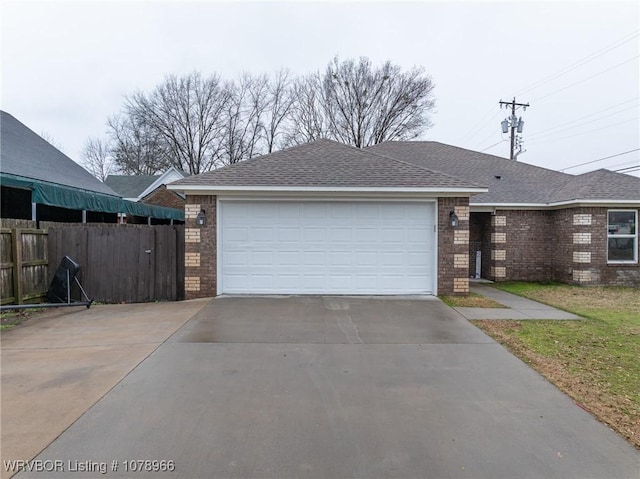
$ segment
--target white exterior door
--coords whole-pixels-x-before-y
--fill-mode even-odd
[[[429,294],[435,292],[436,239],[435,230],[435,202],[305,201],[265,201],[221,200],[219,204],[218,225],[218,293],[303,294],[368,294],[375,295],[410,294]]]

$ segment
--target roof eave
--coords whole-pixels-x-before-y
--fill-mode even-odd
[[[593,207],[604,206],[602,207],[615,206],[626,206],[635,207],[640,206],[640,199],[635,200],[623,199],[574,199],[555,202],[540,203],[492,202],[470,202],[470,206],[480,208],[493,208],[516,209],[544,209],[587,206]]]
[[[282,193],[286,194],[293,193],[328,193],[369,194],[426,194],[430,196],[453,196],[458,195],[469,196],[488,192],[488,188],[472,187],[352,187],[330,186],[225,186],[203,185],[189,185],[169,184],[167,189],[189,194],[208,194],[213,195],[222,194],[245,193],[275,194]]]

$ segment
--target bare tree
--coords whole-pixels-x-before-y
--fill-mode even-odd
[[[336,56],[329,64],[324,74],[318,73],[307,76],[296,85],[295,128],[293,136],[295,144],[325,136],[358,147],[363,147],[389,140],[403,140],[416,138],[431,125],[428,115],[434,106],[433,92],[434,86],[430,77],[424,74],[424,69],[416,68],[404,73],[400,67],[387,61],[380,67],[374,68],[369,59],[362,57],[357,61],[352,59],[340,62]]]
[[[330,137],[326,124],[326,118],[324,112],[324,104],[322,96],[322,86],[319,74],[312,74],[296,79],[291,88],[291,92],[292,104],[290,109],[289,118],[284,145],[289,146],[293,144],[302,144],[324,138]]]
[[[283,69],[275,73],[273,77],[268,80],[268,104],[265,112],[264,129],[264,140],[266,144],[266,152],[270,153],[283,147],[286,141],[286,135],[285,128],[287,120],[291,116],[294,103],[294,99],[290,74],[287,70]]]
[[[158,132],[148,126],[144,121],[137,117],[124,114],[120,114],[109,118],[107,123],[111,142],[111,150],[113,161],[120,172],[131,175],[151,175],[160,173],[167,169],[171,164],[163,138]]]
[[[266,76],[253,77],[248,74],[243,74],[237,82],[228,86],[231,93],[225,117],[226,125],[224,131],[222,147],[224,164],[233,164],[263,153],[262,147],[264,126],[263,119],[265,112],[269,105],[268,100],[268,81]]]
[[[43,130],[41,132],[39,136],[61,152],[64,153],[64,149],[60,142],[50,134],[47,132]]]
[[[429,115],[434,106],[432,79],[420,67],[405,71],[388,61],[375,68],[366,57],[341,61],[336,57],[328,65],[325,71],[294,78],[284,69],[271,76],[245,74],[233,82],[224,82],[216,75],[204,79],[198,71],[182,77],[169,76],[150,93],[137,92],[127,96],[121,113],[108,121],[112,158],[119,171],[129,174],[155,174],[173,166],[192,174],[204,172],[216,167],[235,163],[294,144],[300,144],[328,137],[360,148],[385,141],[416,138],[431,126]]]
[[[107,176],[118,171],[111,155],[111,149],[105,141],[99,138],[90,138],[86,141],[81,155],[82,161],[82,166],[93,175],[100,180],[104,182]]]
[[[153,138],[161,141],[161,148],[173,166],[193,174],[207,171],[221,161],[220,141],[225,125],[223,119],[230,97],[230,92],[217,76],[202,78],[198,71],[182,77],[169,76],[150,94],[138,92],[126,98],[124,112],[131,119],[133,125],[143,126],[148,129]]]

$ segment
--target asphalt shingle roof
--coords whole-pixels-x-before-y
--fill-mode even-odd
[[[417,165],[384,156],[373,151],[360,149],[329,140],[319,140],[314,142],[294,147],[225,167],[206,173],[189,177],[171,184],[181,186],[197,185],[217,187],[232,186],[302,187],[399,187],[474,188],[483,187],[475,181],[455,177]]]
[[[640,200],[640,178],[603,169],[600,169],[592,172],[574,176],[572,174],[570,179],[564,187],[553,194],[552,201],[567,201],[577,199],[598,200],[602,199],[609,200]]]
[[[539,167],[520,162],[436,142],[403,141],[380,143],[366,149],[470,181],[475,181],[489,186],[489,191],[472,197],[471,204],[486,203],[490,204],[511,203],[548,203],[584,199],[619,200],[640,200],[640,179],[630,176],[603,170],[576,176]]]
[[[124,198],[136,198],[148,188],[152,183],[158,179],[161,175],[108,175],[104,183]]]
[[[58,184],[109,195],[118,196],[110,187],[101,182],[67,156],[8,113],[0,111],[0,171],[9,174]]]

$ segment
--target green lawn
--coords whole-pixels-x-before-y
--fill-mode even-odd
[[[477,325],[489,333],[546,376],[560,388],[572,396],[574,400],[625,436],[640,448],[640,290],[636,288],[612,287],[600,288],[572,286],[559,284],[512,283],[498,283],[495,287],[583,316],[585,321],[477,321]]]

